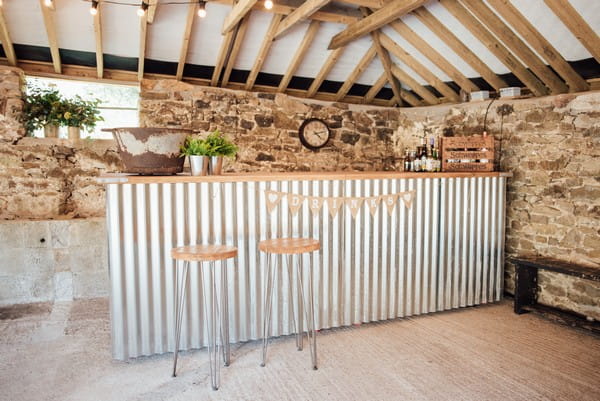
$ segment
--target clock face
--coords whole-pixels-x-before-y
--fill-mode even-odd
[[[316,150],[324,146],[328,141],[330,137],[330,131],[325,121],[316,118],[312,118],[304,121],[299,130],[299,137],[302,144],[306,147],[312,150]]]

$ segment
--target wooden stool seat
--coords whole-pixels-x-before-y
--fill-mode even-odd
[[[259,244],[259,250],[265,252],[276,254],[298,254],[308,252],[316,251],[320,249],[320,245],[319,241],[312,238],[277,238],[260,241]]]
[[[235,257],[237,256],[237,248],[233,246],[219,245],[193,245],[189,246],[185,246],[171,249],[171,257],[177,260],[194,261],[198,262],[207,261],[213,261],[222,260]]]

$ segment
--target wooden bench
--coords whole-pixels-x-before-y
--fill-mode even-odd
[[[538,271],[539,269],[568,275],[582,279],[600,282],[600,269],[557,260],[543,257],[519,257],[507,259],[515,265],[515,279],[514,312],[520,314],[534,310],[541,313],[546,316],[554,313],[555,319],[567,324],[581,327],[589,329],[600,334],[600,323],[596,322],[586,322],[583,316],[572,313],[566,313],[558,309],[537,304],[537,293]]]

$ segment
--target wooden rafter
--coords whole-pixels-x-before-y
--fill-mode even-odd
[[[399,19],[390,24],[392,28],[434,64],[445,73],[465,91],[468,92],[478,91],[480,89],[444,57],[424,40],[407,25]]]
[[[211,86],[217,86],[222,70],[230,54],[232,47],[234,41],[237,33],[237,28],[227,32],[224,36],[221,45],[214,68],[213,73],[211,80]]]
[[[246,32],[249,24],[248,24],[250,13],[241,20],[240,25],[235,38],[225,70],[223,76],[222,82],[222,86],[226,86],[229,82],[230,76],[245,37]]]
[[[147,23],[151,25],[154,21],[154,20],[158,6],[158,0],[147,0],[149,5],[147,12]]]
[[[405,84],[421,97],[426,104],[431,105],[440,103],[440,99],[438,98],[430,91],[422,85],[418,83],[415,79],[395,65],[392,65],[392,72],[399,80]]]
[[[351,4],[363,7],[371,8],[372,9],[376,9],[380,8],[384,6],[386,2],[386,0],[339,0],[340,2],[345,3]]]
[[[346,47],[341,47],[331,51],[326,61],[321,68],[319,72],[311,84],[307,92],[306,96],[309,98],[314,97],[323,82],[333,67],[337,62]]]
[[[54,5],[51,9],[44,4],[44,0],[39,0],[49,45],[54,68],[56,73],[61,73],[62,69],[57,37],[56,32],[54,18],[55,12]]]
[[[375,46],[371,46],[345,81],[341,87],[338,91],[336,95],[336,101],[341,101],[347,95],[351,88],[364,71],[370,64],[373,60],[376,54]]]
[[[589,86],[585,80],[573,69],[561,55],[539,31],[507,0],[488,0],[488,4],[494,8],[496,12],[516,30],[540,56],[544,58],[548,63],[567,83],[571,92],[583,91],[589,90]]]
[[[81,81],[102,82],[126,84],[133,85],[138,83],[136,71],[129,71],[105,69],[104,79],[98,80],[95,67],[90,67],[71,65],[64,65],[62,74],[55,73],[51,62],[40,62],[19,60],[19,66],[27,75],[60,78],[72,78]],[[210,80],[201,78],[195,78],[187,77],[184,81],[191,84],[205,86],[210,85]],[[316,94],[315,99],[330,102],[335,101],[335,93],[329,93],[324,92]],[[356,96],[350,95],[345,97],[344,101],[349,103],[364,104],[364,96]],[[173,75],[149,73],[145,73],[145,78],[152,79],[172,79]],[[277,87],[262,85],[256,85],[255,89],[259,91],[270,93],[277,93]],[[305,97],[306,91],[299,89],[288,89],[287,93],[292,96]],[[230,82],[228,88],[236,90],[243,90],[246,84],[242,83]],[[389,101],[375,98],[373,102],[374,105],[386,106]],[[4,59],[0,58],[0,64]]]
[[[292,13],[287,16],[281,21],[275,34],[275,38],[279,37],[286,32],[292,27],[299,22],[308,18],[318,10],[325,5],[331,1],[329,0],[309,0],[304,2],[301,6],[295,9]]]
[[[230,12],[225,19],[222,30],[222,34],[225,35],[234,29],[245,15],[252,9],[255,4],[256,4],[257,0],[240,0],[235,4]]]
[[[460,4],[455,0],[440,0],[440,3],[452,14],[483,44],[516,76],[537,96],[543,96],[548,94],[548,90],[540,80],[532,73],[503,45],[470,13]]]
[[[268,53],[273,42],[274,35],[276,31],[278,25],[281,20],[282,16],[278,14],[274,14],[272,18],[269,26],[261,45],[259,52],[252,68],[246,82],[245,89],[247,90],[251,90],[253,86],[265,60]]]
[[[392,63],[391,58],[387,50],[382,47],[380,40],[380,34],[379,30],[376,30],[370,33],[377,53],[382,63],[384,69],[384,73],[387,77],[387,80],[391,85],[394,96],[394,98],[398,99],[400,106],[402,102],[402,97],[401,95],[402,89],[400,84],[397,79],[393,74],[391,70]],[[359,7],[364,17],[371,15],[371,10],[365,7]]]
[[[462,2],[480,21],[484,21],[489,30],[497,37],[517,56],[550,88],[552,93],[563,93],[568,91],[568,87],[511,29],[485,4],[480,0],[462,0]]]
[[[569,2],[562,0],[544,0],[546,4],[553,12],[581,43],[600,64],[600,37],[581,16]]]
[[[285,73],[279,85],[278,90],[283,93],[287,88],[291,79],[303,60],[305,55],[313,41],[320,26],[320,21],[312,21],[309,26],[299,47],[296,52]]]
[[[93,23],[95,39],[96,55],[96,63],[97,75],[99,79],[103,78],[104,71],[103,52],[102,29],[101,19],[102,7],[102,3],[98,3],[97,12],[93,17]]]
[[[376,96],[385,85],[388,81],[388,77],[385,71],[372,86],[364,97],[365,103],[373,103]],[[395,94],[390,101],[389,107],[396,104],[400,104],[404,101],[412,106],[421,106],[422,102],[415,96],[409,92],[402,90],[400,93],[400,99]]]
[[[197,4],[189,4],[188,8],[188,12],[183,37],[182,44],[180,52],[176,74],[176,80],[181,80],[182,79],[188,52],[192,29],[194,23]]]
[[[382,27],[392,21],[406,14],[424,4],[428,0],[393,0],[372,14],[350,25],[343,31],[333,37],[329,45],[329,49],[334,49],[344,45],[369,33]]]
[[[449,47],[468,64],[476,71],[496,90],[508,86],[504,80],[497,75],[472,51],[434,16],[425,7],[421,7],[413,11],[414,15],[435,34]]]
[[[444,96],[449,101],[459,101],[460,99],[457,93],[453,90],[445,83],[402,48],[399,45],[386,35],[382,33],[380,37],[381,42],[384,47],[397,58],[404,63]]]
[[[141,81],[144,77],[144,69],[146,49],[147,33],[147,14],[140,18],[140,33],[139,46],[138,69],[138,80]]]
[[[17,62],[13,44],[9,33],[5,18],[2,7],[0,7],[0,42],[2,43],[2,47],[7,58],[9,65],[16,66]]]
[[[365,103],[369,103],[372,102],[375,97],[380,91],[388,81],[388,78],[386,72],[384,71],[377,80],[371,87],[365,96]]]

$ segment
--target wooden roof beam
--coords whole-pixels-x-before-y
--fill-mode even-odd
[[[158,0],[147,0],[147,1],[149,5],[147,12],[147,23],[151,25],[154,21],[154,20],[158,6]]]
[[[369,33],[382,27],[395,19],[399,18],[424,4],[428,0],[393,0],[372,14],[356,22],[351,24],[344,30],[333,37],[329,45],[329,49],[334,49],[344,45]]]
[[[376,55],[376,51],[375,46],[371,46],[345,81],[341,87],[338,91],[336,95],[336,101],[341,101],[348,93],[356,81],[362,74],[366,68],[370,65]]]
[[[228,85],[231,73],[245,37],[246,32],[249,24],[248,24],[250,13],[243,18],[241,22],[235,38],[225,70],[222,81],[222,86],[224,87]]]
[[[479,88],[436,50],[431,46],[407,25],[399,19],[390,24],[392,28],[441,70],[443,71],[466,92],[468,93],[479,90]]]
[[[217,86],[219,81],[220,76],[223,68],[230,54],[232,47],[232,45],[235,39],[237,31],[237,27],[236,29],[228,31],[224,36],[221,45],[217,58],[213,72],[211,80],[211,86]]]
[[[548,94],[548,90],[540,80],[532,73],[501,43],[469,12],[456,0],[440,0],[440,2],[450,13],[454,15],[461,24],[466,28],[483,44],[520,80],[537,96],[543,96]]]
[[[256,4],[257,0],[240,0],[235,4],[230,12],[224,20],[224,24],[222,30],[222,35],[225,35],[234,29],[245,15],[252,9],[255,4]]]
[[[484,21],[484,25],[499,39],[537,75],[554,94],[567,92],[568,88],[564,82],[519,38],[489,7],[480,0],[462,0],[462,2],[480,21]]]
[[[97,9],[97,13],[93,17],[93,24],[95,37],[96,55],[96,63],[97,75],[99,79],[102,79],[104,74],[103,52],[102,29],[101,19],[102,7],[102,3],[98,3]]]
[[[550,43],[508,0],[488,0],[488,4],[500,15],[524,38],[526,38],[529,44],[540,56],[544,58],[553,69],[567,82],[570,92],[584,91],[589,90],[589,86],[586,81],[582,78]]]
[[[44,0],[39,0],[44,22],[51,54],[53,64],[55,72],[61,74],[62,68],[56,32],[54,18],[55,13],[55,9],[54,4],[52,7],[48,7],[44,4]]]
[[[508,86],[504,80],[497,75],[468,47],[461,41],[432,14],[424,7],[421,7],[413,11],[414,15],[446,44],[450,48],[477,72],[496,90]]]
[[[376,96],[378,94],[388,81],[389,79],[386,72],[384,72],[373,85],[369,90],[365,96],[365,103],[372,103]],[[404,101],[412,106],[421,106],[424,104],[418,98],[409,92],[402,90],[400,92],[400,99],[395,95],[390,100],[391,104],[388,106],[392,106],[395,104],[400,104]],[[394,75],[394,77],[397,82],[397,79]]]
[[[11,38],[8,29],[2,7],[0,7],[0,42],[2,42],[2,47],[8,61],[9,65],[16,66],[17,62],[16,56]]]
[[[261,69],[272,44],[277,27],[281,20],[282,16],[278,14],[274,14],[271,20],[270,24],[263,40],[258,54],[254,64],[247,79],[245,87],[246,90],[251,90]]]
[[[305,55],[313,41],[320,26],[320,21],[312,21],[309,26],[299,47],[295,54],[282,79],[279,85],[278,90],[283,93],[287,88],[291,79],[303,60]]]
[[[176,80],[181,80],[182,79],[188,52],[192,29],[194,23],[197,5],[198,4],[193,3],[188,5],[188,12],[185,26],[184,31],[182,43],[176,74]]]
[[[144,69],[146,48],[147,34],[147,12],[144,16],[140,17],[140,34],[139,45],[138,68],[138,81],[142,80],[144,76]]]
[[[295,9],[292,13],[287,16],[281,21],[275,34],[275,38],[279,37],[286,32],[292,27],[299,22],[308,18],[318,10],[325,5],[331,1],[329,0],[309,0],[304,2],[301,6]]]
[[[326,78],[333,67],[337,62],[341,56],[345,48],[346,47],[340,47],[340,48],[330,51],[329,55],[326,61],[313,81],[306,94],[306,97],[310,98],[314,97],[323,82]]]
[[[398,79],[409,87],[422,98],[425,104],[430,105],[439,104],[441,101],[441,99],[437,98],[432,92],[422,85],[417,82],[417,81],[404,71],[400,69],[397,65],[392,65],[392,72]]]
[[[457,93],[444,82],[436,76],[411,55],[403,49],[395,42],[385,34],[381,33],[380,38],[382,45],[392,54],[419,75],[446,98],[449,101],[453,101],[458,102],[460,99]],[[416,89],[411,86],[414,91]]]
[[[546,4],[553,12],[581,43],[600,64],[600,38],[597,34],[568,1],[560,0],[544,0]]]

